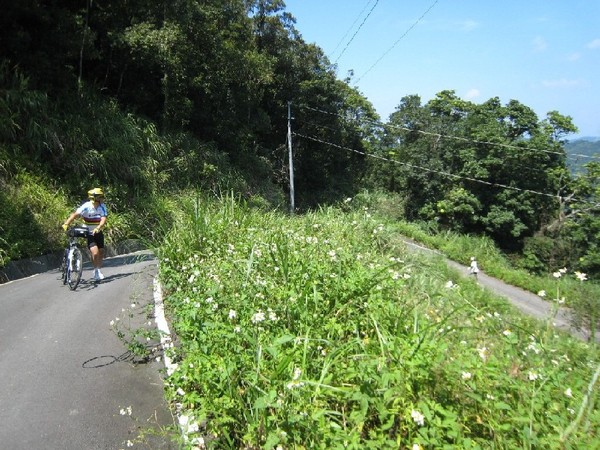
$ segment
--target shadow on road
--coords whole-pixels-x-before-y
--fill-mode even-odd
[[[97,356],[89,359],[82,363],[82,368],[87,369],[97,369],[109,366],[115,363],[126,362],[135,365],[145,364],[162,355],[162,351],[158,345],[146,346],[147,353],[143,355],[138,355],[130,351],[127,351],[118,356],[108,355]]]
[[[88,262],[83,264],[84,274],[76,290],[92,290],[97,288],[100,284],[104,284],[127,277],[131,276],[138,273],[134,271],[114,274],[106,276],[103,280],[99,282],[93,279],[91,264]],[[147,252],[143,252],[144,253],[130,254],[108,258],[104,260],[103,267],[108,267],[112,268],[122,266],[130,265],[142,262],[157,260],[154,254]],[[62,280],[62,275],[59,268],[54,270],[58,275],[58,280]]]

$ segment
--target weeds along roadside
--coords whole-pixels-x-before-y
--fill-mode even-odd
[[[190,446],[209,442],[213,448],[292,447],[302,445],[307,448],[344,446],[366,448],[415,445],[426,447],[459,444],[464,448],[559,446],[561,440],[597,447],[600,414],[595,404],[597,394],[586,395],[599,359],[598,350],[515,313],[504,301],[490,296],[473,283],[462,281],[440,261],[390,250],[391,226],[374,218],[367,207],[344,213],[334,207],[297,217],[249,210],[231,198],[216,203],[193,198],[182,203],[185,211],[160,250],[161,274],[166,306],[178,344],[172,356],[179,367],[167,380],[169,397],[177,407]]]
[[[566,267],[545,276],[534,275],[523,270],[515,269],[489,238],[485,237],[460,235],[452,232],[432,233],[425,231],[417,224],[400,221],[396,221],[390,226],[399,233],[415,240],[432,249],[436,249],[451,259],[468,265],[469,257],[476,255],[481,269],[486,273],[507,283],[521,288],[538,295],[553,306],[559,305],[569,307],[572,312],[572,321],[575,328],[587,330],[597,330],[600,323],[600,285],[596,282],[587,282],[586,274],[570,270]],[[594,333],[590,333],[590,341],[594,340]]]

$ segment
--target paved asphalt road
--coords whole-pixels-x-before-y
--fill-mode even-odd
[[[164,399],[161,375],[163,364],[154,360],[143,364],[134,364],[132,356],[110,327],[111,320],[124,316],[123,309],[132,311],[134,326],[153,320],[144,306],[152,301],[153,277],[156,272],[156,260],[149,254],[140,253],[106,260],[103,272],[107,278],[98,284],[91,282],[91,270],[84,271],[82,282],[75,292],[60,282],[57,270],[0,285],[0,423],[0,449],[82,450],[139,448],[164,449],[178,448],[169,438],[174,435],[173,419]]]
[[[546,320],[553,314],[551,304],[535,294],[505,283],[498,279],[487,275],[482,270],[478,275],[478,283],[496,294],[505,297],[509,302],[523,313],[541,320]],[[559,329],[568,332],[583,340],[589,340],[589,332],[578,330],[572,327],[568,309],[564,308],[560,308],[553,320],[554,325]],[[446,258],[440,252],[426,248],[407,238],[403,238],[408,249],[421,252],[432,255],[437,255],[445,259],[447,264],[455,269],[464,276],[468,276],[468,267]],[[600,332],[596,334],[596,342],[600,342]]]

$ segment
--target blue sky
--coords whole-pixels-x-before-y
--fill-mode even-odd
[[[532,108],[542,120],[552,109],[571,117],[580,131],[577,136],[600,136],[600,0],[594,0],[358,0],[285,0],[286,8],[297,20],[296,27],[306,42],[318,44],[338,67],[338,78],[345,79],[350,69],[354,71],[353,85],[373,104],[385,122],[404,96],[418,94],[424,104],[442,90],[453,89],[460,98],[480,103],[497,96],[504,105],[512,98]]]

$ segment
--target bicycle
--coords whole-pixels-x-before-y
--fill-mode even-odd
[[[78,245],[78,239],[87,237],[89,231],[87,227],[80,226],[76,226],[68,229],[66,233],[69,239],[68,245],[65,249],[61,268],[63,284],[68,284],[71,290],[75,290],[77,287],[81,279],[83,268],[83,257]]]

